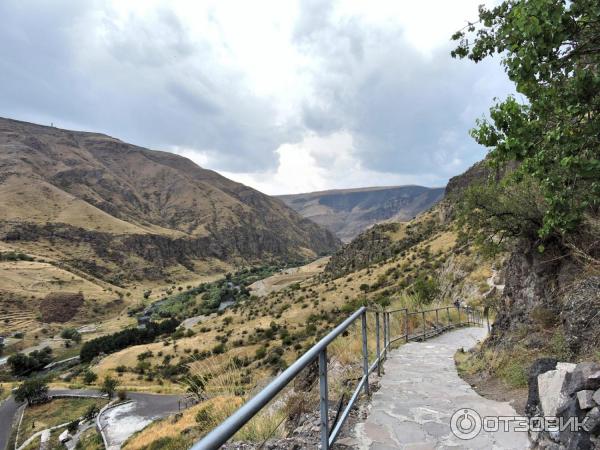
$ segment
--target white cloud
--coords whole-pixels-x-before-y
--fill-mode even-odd
[[[0,29],[0,115],[111,134],[129,142],[180,153],[203,165],[270,193],[296,192],[337,187],[413,183],[438,186],[485,154],[466,133],[494,96],[502,96],[510,89],[497,63],[474,64],[449,58],[450,34],[476,16],[479,0],[423,0],[418,2],[379,0],[258,0],[251,2],[235,0],[98,0],[93,2],[9,0],[0,3],[4,25]]]
[[[420,184],[432,186],[442,186],[445,180],[434,174],[420,174],[385,172],[375,172],[364,167],[355,153],[351,135],[345,132],[341,132],[322,137],[313,134],[305,137],[301,142],[294,144],[284,144],[277,150],[278,162],[276,169],[268,172],[254,173],[236,173],[222,172],[227,177],[247,185],[255,187],[263,192],[273,195],[336,189],[352,188],[358,186]],[[195,158],[196,163],[201,161]]]

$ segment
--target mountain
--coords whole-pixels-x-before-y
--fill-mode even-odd
[[[207,262],[235,264],[259,263],[272,260],[298,261],[329,253],[338,247],[339,241],[333,234],[301,216],[278,200],[198,166],[188,159],[171,153],[145,149],[102,134],[65,130],[0,118],[0,241],[10,248],[53,259],[57,263],[114,283],[135,279],[161,279],[175,268],[194,273],[207,269]]]
[[[396,186],[394,187],[375,187],[314,192],[310,193],[278,196],[279,198],[302,215],[327,228],[332,231],[345,242],[349,242],[361,232],[374,224],[387,221],[405,221],[409,220],[438,202],[444,196],[444,188],[430,188],[419,186]]]

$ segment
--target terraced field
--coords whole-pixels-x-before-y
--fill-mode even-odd
[[[30,311],[21,312],[16,309],[7,311],[3,306],[0,310],[1,323],[0,321],[0,334],[7,334],[17,332],[23,330],[30,330],[37,325],[36,319],[34,313]]]

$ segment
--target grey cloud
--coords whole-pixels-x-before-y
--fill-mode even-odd
[[[333,131],[335,124],[339,124],[352,133],[358,156],[365,168],[377,171],[417,174],[435,174],[441,179],[446,179],[482,157],[485,150],[476,145],[468,135],[468,129],[473,126],[475,118],[486,111],[493,97],[510,91],[510,87],[494,62],[476,65],[450,59],[449,47],[437,50],[430,58],[413,49],[405,39],[401,29],[388,29],[374,30],[355,21],[340,21],[329,15],[327,21],[317,8],[309,8],[304,11],[304,21],[311,22],[306,15],[317,14],[320,27],[309,31],[304,37],[295,35],[299,48],[308,55],[323,62],[314,76],[318,105],[305,107],[303,118],[305,126],[318,133]],[[488,85],[477,84],[483,78]],[[460,161],[461,167],[457,167],[452,161]]]
[[[163,7],[152,13],[152,19],[148,20],[133,16],[129,18],[130,22],[125,30],[115,28],[109,14],[104,22],[108,30],[106,43],[109,51],[114,57],[122,62],[137,66],[142,65],[158,66],[193,56],[196,52],[196,48],[178,17],[171,11]]]
[[[239,171],[265,170],[276,166],[275,150],[283,142],[300,138],[296,125],[274,126],[275,112],[268,101],[254,96],[244,85],[243,74],[224,69],[215,63],[209,43],[190,41],[183,26],[174,14],[166,10],[157,11],[153,20],[147,21],[128,16],[126,24],[117,26],[110,10],[101,2],[82,2],[70,1],[40,2],[9,0],[0,3],[0,15],[3,19],[0,35],[0,115],[10,117],[108,133],[127,141],[154,148],[167,149],[175,146],[195,149],[209,154],[214,165],[222,170]],[[98,33],[97,26],[103,27],[102,33]]]
[[[158,10],[150,20],[129,17],[125,25],[115,23],[113,15],[103,2],[8,0],[0,2],[0,99],[0,115],[108,133],[130,142],[154,148],[185,147],[209,153],[214,168],[235,172],[266,172],[276,165],[275,151],[280,144],[298,142],[308,130],[324,135],[345,129],[352,133],[358,156],[366,168],[386,172],[435,174],[442,180],[476,160],[484,153],[466,134],[475,117],[486,110],[493,95],[501,96],[507,87],[494,64],[477,65],[451,60],[445,48],[428,59],[410,48],[400,29],[374,29],[357,18],[338,20],[333,18],[334,2],[319,0],[305,1],[293,32],[293,44],[315,62],[311,75],[313,94],[300,105],[299,118],[284,124],[276,123],[276,112],[268,99],[257,97],[246,86],[244,74],[220,66],[209,41],[190,40],[189,31],[169,9]],[[461,161],[461,168],[444,162],[456,159]]]

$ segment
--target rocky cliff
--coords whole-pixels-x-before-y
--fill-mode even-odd
[[[388,221],[408,221],[421,212],[428,209],[442,198],[444,194],[444,188],[430,188],[419,186],[398,186],[394,187],[377,187],[326,191],[282,196],[278,197],[302,215],[331,230],[345,242],[349,242],[360,233],[375,224]]]

